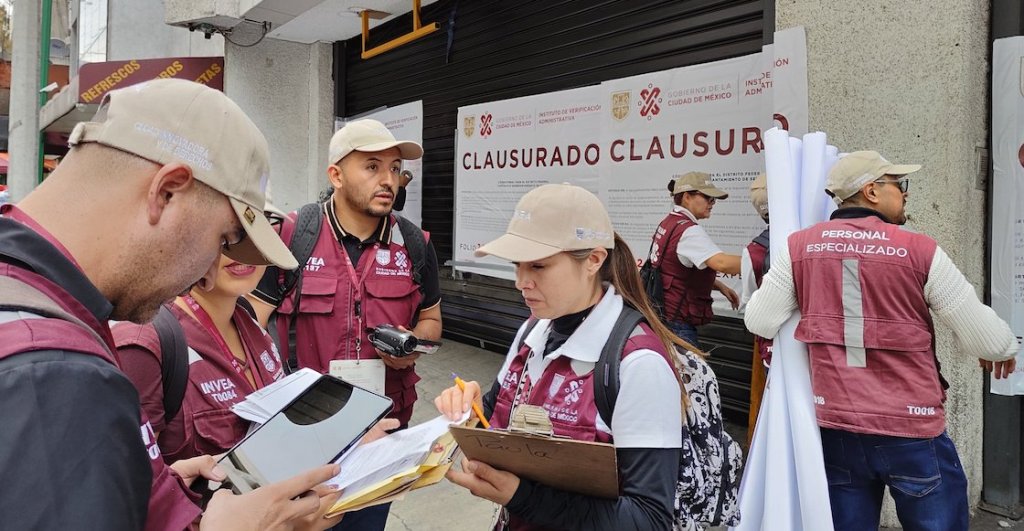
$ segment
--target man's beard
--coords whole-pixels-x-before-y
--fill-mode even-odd
[[[347,203],[355,209],[353,210],[361,211],[368,216],[380,218],[384,217],[390,214],[393,209],[394,201],[394,192],[386,188],[374,191],[373,195],[367,200],[361,203],[354,197],[347,193],[346,194]],[[381,192],[387,192],[392,194],[392,198],[388,207],[379,207],[372,205],[376,195]]]

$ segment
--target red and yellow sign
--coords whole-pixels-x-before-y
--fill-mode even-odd
[[[182,57],[138,60],[116,61],[86,64],[79,70],[79,103],[99,103],[107,92],[145,81],[161,78],[180,78],[202,83],[218,90],[223,90],[224,57]]]

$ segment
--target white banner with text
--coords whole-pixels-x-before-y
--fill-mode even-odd
[[[457,136],[454,265],[458,270],[509,279],[514,278],[513,265],[490,257],[474,258],[473,250],[504,233],[518,198],[540,184],[566,182],[582,186],[596,194],[606,206],[617,232],[626,240],[639,261],[647,254],[654,228],[673,206],[666,185],[670,179],[692,170],[710,173],[716,185],[731,195],[714,206],[712,217],[700,223],[724,252],[738,254],[765,226],[749,202],[749,184],[764,168],[761,131],[777,125],[801,136],[808,128],[806,48],[804,30],[800,27],[775,33],[775,42],[760,53],[714,62],[608,81],[596,86],[460,107]],[[739,292],[738,279],[725,279],[729,283]],[[722,299],[716,303],[716,312],[727,307]]]

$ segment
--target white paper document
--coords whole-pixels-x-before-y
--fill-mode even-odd
[[[432,449],[433,443],[448,431],[450,425],[463,423],[470,417],[468,412],[459,420],[454,422],[441,415],[432,420],[364,445],[360,445],[336,461],[342,464],[341,473],[327,483],[334,484],[350,493],[355,493],[380,482],[394,475],[418,466]]]
[[[321,375],[317,372],[308,368],[304,368],[247,396],[246,400],[232,406],[231,410],[241,418],[260,424],[264,423],[274,415],[280,411],[319,379]]]

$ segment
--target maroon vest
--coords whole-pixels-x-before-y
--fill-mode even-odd
[[[244,437],[250,423],[234,414],[229,407],[244,400],[251,393],[283,377],[284,373],[281,359],[271,339],[241,307],[236,307],[233,320],[239,332],[256,384],[255,389],[245,376],[237,372],[209,332],[177,305],[172,304],[168,306],[183,328],[189,348],[189,365],[188,380],[180,412],[172,419],[165,419],[165,427],[158,440],[165,461],[169,463],[202,455],[217,455],[225,452]],[[162,354],[155,328],[150,324],[120,323],[112,328],[117,346],[135,345],[147,350],[159,362]],[[134,381],[140,392],[152,383]],[[128,353],[121,351],[122,363],[130,363],[122,357]]]
[[[746,248],[751,259],[752,266],[754,273],[756,286],[760,287],[762,283],[765,270],[765,263],[768,249],[757,242],[750,242]],[[772,339],[755,336],[757,349],[761,359],[770,366],[772,353]]]
[[[337,241],[329,220],[324,216],[318,240],[302,272],[300,305],[296,325],[296,345],[298,365],[327,373],[331,360],[358,359],[375,359],[379,358],[367,334],[382,323],[409,327],[417,316],[422,295],[412,277],[412,263],[407,249],[396,241],[400,231],[397,219],[390,216],[392,238],[390,244],[380,243],[364,250],[358,263],[348,267],[349,259],[341,243]],[[391,415],[403,424],[408,423],[417,397],[415,386],[419,379],[413,368],[398,370],[386,366],[385,393],[395,402]],[[288,296],[279,307],[278,331],[288,330],[294,305],[294,296]],[[282,238],[289,242],[294,231],[294,212],[282,226]],[[286,360],[288,345],[282,340],[282,354]]]
[[[525,343],[510,363],[496,398],[495,406],[490,418],[490,425],[496,429],[506,429],[509,425],[513,403],[541,406],[547,411],[555,434],[577,440],[613,443],[613,435],[597,429],[598,410],[595,400],[593,371],[578,376],[571,367],[572,358],[560,356],[548,364],[537,383],[532,383],[525,366],[532,350]],[[672,362],[665,353],[665,346],[645,323],[640,325],[644,333],[629,338],[622,353],[622,360],[636,350],[647,349],[661,354],[672,367]],[[509,526],[510,531],[542,531],[546,529],[528,523],[512,514]],[[611,419],[603,419],[606,425],[611,426]],[[521,383],[522,387],[517,402],[516,395]]]
[[[716,271],[708,267],[701,269],[683,266],[676,254],[677,245],[684,232],[697,224],[683,213],[672,212],[661,221],[654,235],[651,262],[653,266],[659,268],[663,284],[665,319],[669,321],[681,321],[696,326],[707,324],[713,316],[711,292],[717,275]]]
[[[818,421],[821,426],[862,433],[921,438],[938,436],[945,428],[943,403],[946,396],[941,384],[933,345],[934,329],[923,292],[937,244],[930,237],[905,231],[874,216],[852,219],[833,219],[793,234],[788,240],[795,286],[801,317],[794,337],[808,345]]]
[[[96,356],[117,367],[117,363],[113,355],[115,347],[107,324],[98,322],[93,314],[58,285],[41,276],[7,264],[0,264],[0,275],[14,278],[44,293],[69,313],[88,325],[98,335],[104,339],[104,344],[99,344],[93,334],[76,324],[55,318],[26,319],[0,325],[0,337],[5,338],[0,344],[0,360],[23,353],[44,350],[65,350]],[[201,513],[190,492],[177,475],[163,461],[151,426],[140,406],[141,423],[140,428],[141,441],[147,449],[152,471],[152,483],[145,530],[150,531],[164,530],[179,531],[187,528]]]

